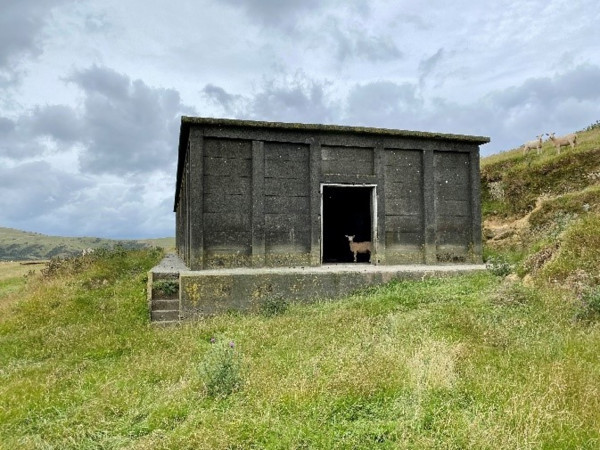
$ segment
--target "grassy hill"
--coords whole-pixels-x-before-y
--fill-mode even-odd
[[[504,259],[516,264],[516,272],[528,282],[546,286],[554,284],[568,290],[575,290],[579,293],[600,283],[600,148],[600,124],[597,123],[578,133],[578,146],[574,149],[562,150],[559,155],[549,142],[544,143],[542,155],[538,155],[533,152],[523,155],[519,148],[483,159],[481,167],[482,177],[482,208],[484,215],[484,234],[487,238],[486,251],[488,256],[500,255]]]
[[[29,232],[8,228],[0,227],[0,261],[46,260],[55,257],[65,257],[81,254],[84,249],[112,248],[117,245],[132,249],[150,246],[160,246],[164,248],[174,248],[174,238],[170,238],[143,240],[116,240],[87,237],[67,237],[49,236],[38,233]]]
[[[106,250],[49,265],[39,274],[11,272],[0,279],[0,448],[121,448],[144,449],[247,448],[590,448],[600,447],[600,266],[600,219],[594,163],[581,170],[583,160],[593,161],[600,143],[596,128],[580,133],[581,147],[557,154],[545,146],[542,156],[512,151],[482,160],[486,240],[485,251],[490,271],[453,279],[395,282],[336,301],[285,305],[253,315],[230,314],[168,328],[149,325],[145,291],[146,271],[162,257],[160,249]],[[544,180],[530,174],[553,174]]]

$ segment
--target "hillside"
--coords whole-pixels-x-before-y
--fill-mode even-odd
[[[596,123],[577,133],[578,143],[575,149],[563,149],[558,155],[551,142],[544,142],[542,153],[528,152],[525,156],[520,148],[482,159],[481,167],[482,181],[482,206],[487,256],[498,257],[516,264],[515,271],[528,282],[547,285],[553,283],[568,289],[582,290],[600,283],[600,169],[600,124]]]
[[[49,236],[41,234],[0,227],[0,261],[46,260],[55,257],[65,257],[81,254],[84,249],[110,248],[119,245],[129,249],[142,248],[148,246],[160,246],[166,248],[174,247],[174,238],[142,240],[116,240],[86,237],[67,237]]]

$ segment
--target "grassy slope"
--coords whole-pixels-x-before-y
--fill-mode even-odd
[[[277,315],[226,315],[170,328],[149,326],[145,294],[145,271],[160,259],[159,250],[112,251],[57,264],[51,276],[24,279],[18,291],[0,293],[0,448],[354,448],[599,448],[600,439],[600,361],[597,350],[600,337],[600,310],[590,300],[598,289],[600,238],[594,182],[562,194],[552,186],[553,197],[528,218],[534,225],[526,229],[521,239],[486,251],[507,259],[518,253],[516,272],[530,277],[530,282],[510,281],[489,272],[447,280],[393,283],[334,302],[292,306]],[[201,367],[214,363],[214,350],[220,345],[241,360],[241,388],[228,396],[212,397],[207,391]],[[489,173],[508,173],[522,167],[521,177],[528,179],[528,168],[554,164],[555,155],[531,156],[529,163],[517,152],[483,161],[484,187]],[[503,199],[495,201],[496,219],[510,221],[526,213],[528,206],[508,214],[514,200],[508,188]],[[224,364],[216,365],[212,374],[225,385],[232,374]],[[494,210],[486,199],[487,219]],[[593,143],[581,153],[600,147]],[[503,174],[494,180],[506,183]]]
[[[152,239],[138,241],[134,240],[115,240],[87,237],[66,237],[50,236],[7,228],[0,227],[0,260],[13,260],[17,261],[30,260],[43,260],[58,256],[63,257],[79,254],[85,249],[89,248],[93,249],[111,247],[118,244],[130,248],[139,248],[147,245],[168,248],[174,247],[174,238]]]
[[[600,124],[578,133],[578,145],[574,150],[563,150],[559,156],[549,142],[545,143],[542,155],[537,155],[532,152],[524,156],[519,149],[482,159],[482,192],[484,219],[485,224],[494,222],[509,226],[525,216],[525,226],[519,229],[516,234],[505,240],[489,240],[487,250],[488,254],[498,252],[511,255],[520,275],[530,275],[537,286],[555,284],[567,290],[575,290],[579,296],[600,284],[600,244],[598,237],[600,233]]]
[[[600,362],[596,351],[600,330],[595,322],[573,322],[577,306],[559,300],[551,291],[530,289],[518,284],[507,284],[489,272],[455,279],[395,283],[351,296],[338,302],[293,305],[280,315],[231,315],[212,318],[174,328],[149,326],[145,297],[145,273],[161,256],[155,249],[131,252],[115,252],[63,264],[52,276],[30,280],[16,303],[9,293],[0,299],[13,304],[0,318],[0,442],[7,448],[384,448],[406,447],[413,448],[596,448],[600,443]],[[242,389],[228,396],[214,398],[206,394],[200,368],[213,348],[212,336],[222,343],[233,342],[242,363]]]

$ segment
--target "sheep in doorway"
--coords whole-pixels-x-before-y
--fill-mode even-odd
[[[350,250],[354,256],[354,262],[357,263],[357,253],[367,253],[371,254],[372,250],[372,244],[370,241],[360,242],[354,242],[355,235],[349,236],[345,235],[349,242]]]

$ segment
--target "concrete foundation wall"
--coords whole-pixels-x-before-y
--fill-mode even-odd
[[[483,265],[461,265],[445,266],[431,266],[428,270],[425,266],[415,267],[405,266],[386,269],[382,266],[364,271],[354,269],[342,270],[260,269],[181,272],[180,277],[180,318],[185,319],[214,315],[235,311],[252,312],[260,312],[266,305],[276,302],[307,302],[326,299],[333,299],[347,295],[364,288],[397,280],[423,279],[431,277],[447,277],[486,269]]]

